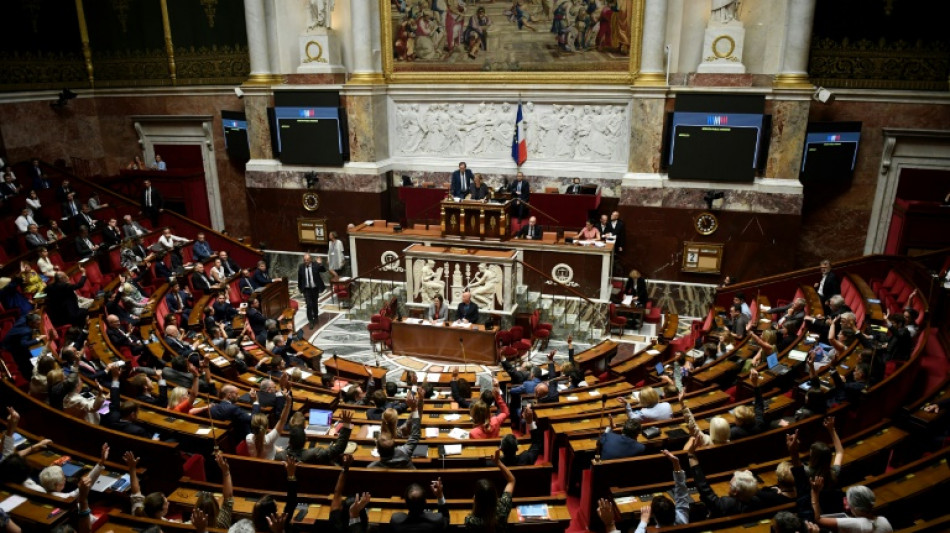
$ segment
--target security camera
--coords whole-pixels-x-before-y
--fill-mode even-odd
[[[835,94],[831,91],[825,88],[821,87],[817,87],[812,97],[814,100],[824,104],[828,104],[832,103],[835,99]]]
[[[234,87],[234,92],[237,98],[242,99],[244,96],[244,91],[239,87]]]

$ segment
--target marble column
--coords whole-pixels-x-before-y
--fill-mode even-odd
[[[665,65],[665,39],[667,20],[668,0],[646,0],[642,25],[642,39],[640,69],[633,85],[644,86],[666,86]]]
[[[373,21],[378,19],[374,16],[374,7],[378,5],[377,0],[351,0],[350,9],[352,64],[352,70],[348,83],[365,84],[374,84],[383,83],[384,78],[375,64],[373,53],[373,45],[379,45],[372,37],[375,33],[372,27]]]
[[[271,68],[268,33],[265,18],[264,0],[244,0],[245,16],[250,68],[249,83],[271,83]]]
[[[342,93],[345,100],[349,134],[350,159],[352,163],[374,163],[387,158],[389,153],[388,138],[388,127],[385,86],[366,86],[371,82],[357,82],[357,86],[348,86]]]
[[[788,8],[786,20],[786,31],[784,51],[781,70],[775,77],[773,84],[776,87],[794,89],[810,89],[814,87],[809,80],[807,70],[816,0],[788,0]]]
[[[666,113],[666,101],[663,89],[644,89],[644,93],[648,92],[651,94],[636,94],[632,101],[632,116],[637,118],[631,123],[630,136],[630,153],[628,163],[628,171],[635,173],[658,173],[660,166],[660,156],[662,145],[662,135]]]
[[[283,79],[280,75],[280,50],[278,16],[278,10],[277,1],[283,2],[286,0],[264,0],[264,18],[268,48],[268,59],[270,66],[269,72],[274,83],[282,83]]]

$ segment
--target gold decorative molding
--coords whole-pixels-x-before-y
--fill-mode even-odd
[[[652,87],[665,86],[667,85],[665,73],[639,73],[633,82],[633,86],[644,87]]]
[[[382,73],[355,73],[350,75],[349,79],[347,80],[347,84],[356,85],[377,85],[387,83]]]
[[[948,91],[948,74],[950,70],[950,50],[945,42],[937,41],[927,42],[920,40],[913,42],[862,39],[858,40],[821,38],[813,40],[810,52],[809,75],[814,83],[831,88],[888,89],[905,90],[927,90]]]
[[[773,87],[783,89],[815,89],[807,74],[794,73],[780,73],[775,76],[773,80]]]
[[[77,16],[85,65],[90,86],[94,86],[94,69],[92,61],[92,56],[87,25],[84,10],[83,0],[75,0],[75,5],[77,12]]]
[[[171,31],[168,12],[167,0],[160,0],[160,4],[162,13],[162,20],[164,36],[165,49],[168,59],[168,67],[172,85],[177,85],[177,74],[174,55],[174,47],[172,39]]]
[[[306,43],[305,50],[306,59],[304,63],[318,62],[319,63],[328,63],[327,59],[323,57],[323,47],[317,40],[311,40]],[[316,50],[316,54],[310,53],[314,47]]]
[[[266,73],[267,74],[251,74],[247,79],[245,83],[249,85],[277,85],[285,83],[285,79],[283,75]]]
[[[564,70],[546,71],[488,71],[408,72],[394,72],[392,13],[392,0],[379,0],[381,48],[381,58],[384,81],[371,81],[364,75],[360,75],[360,80],[347,82],[356,84],[377,83],[458,83],[459,75],[464,75],[468,83],[500,84],[523,83],[564,84],[589,84],[593,83],[614,84],[628,84],[635,83],[640,66],[642,39],[643,12],[645,7],[645,0],[630,0],[630,43],[628,67],[626,71],[602,71],[592,70],[584,71],[570,70],[570,65],[564,65]]]

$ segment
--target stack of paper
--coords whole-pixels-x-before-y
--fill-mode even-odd
[[[425,428],[425,437],[428,438],[438,438],[439,436],[439,429],[436,427],[429,427]]]
[[[426,378],[426,382],[431,383],[438,383],[441,376],[441,373],[431,372],[427,374]]]
[[[808,353],[803,351],[793,349],[790,351],[789,356],[790,359],[798,361],[802,361],[806,360]]]
[[[453,428],[448,434],[449,437],[454,439],[461,440],[465,440],[469,439],[469,432],[458,428]]]
[[[446,414],[442,417],[447,421],[455,421],[460,419],[462,417],[458,414]]]
[[[443,446],[444,456],[461,455],[462,451],[462,444],[450,444]]]
[[[16,494],[10,496],[1,502],[0,503],[0,507],[4,512],[9,513],[18,506],[28,500],[24,497]]]

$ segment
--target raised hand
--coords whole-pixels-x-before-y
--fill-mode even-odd
[[[352,454],[344,454],[342,457],[342,465],[344,469],[345,470],[350,468],[354,461],[354,458]]]
[[[811,479],[812,494],[816,494],[820,493],[823,489],[824,485],[824,480],[823,476],[818,475]]]
[[[350,506],[350,518],[358,518],[363,510],[368,504],[371,500],[371,496],[369,492],[365,492],[363,493],[359,493],[356,495],[354,503]]]
[[[678,400],[681,405],[685,406],[685,398],[686,390],[685,385],[684,387],[680,389],[678,396]]]
[[[93,484],[91,477],[88,475],[82,477],[79,481],[78,486],[78,492],[80,502],[87,502],[90,491]]]
[[[196,507],[192,510],[191,520],[196,532],[201,533],[207,531],[208,517],[201,509]]]
[[[641,522],[649,523],[651,516],[651,508],[650,504],[645,506],[641,507]]]
[[[273,512],[271,515],[267,517],[267,521],[270,533],[283,533],[285,529],[285,526],[287,518],[287,514],[285,513],[279,515]]]
[[[12,407],[7,406],[7,410],[8,414],[7,424],[10,426],[15,426],[19,423],[20,417],[19,413]]]
[[[494,465],[499,466],[501,463],[501,450],[499,449],[495,449],[493,454],[492,459],[491,459]]]
[[[108,459],[110,448],[108,443],[103,443],[101,450],[100,459],[99,463],[104,464]]]
[[[681,470],[679,458],[666,449],[661,449],[661,453],[665,456],[671,461],[674,471],[678,471]]]
[[[554,357],[557,352],[557,350],[556,349],[552,349],[547,355],[547,357],[549,361],[553,361],[554,359]]]
[[[292,456],[287,456],[286,460],[283,463],[285,467],[287,474],[288,478],[294,477],[297,465],[297,459]]]
[[[794,432],[786,435],[786,443],[790,456],[794,457],[798,455],[800,443],[798,436],[798,429]]]
[[[923,411],[929,413],[933,413],[935,414],[940,412],[940,407],[936,404],[929,404],[929,405],[924,406]]]
[[[823,421],[823,426],[830,432],[835,432],[835,416],[827,416]]]
[[[533,410],[529,404],[523,409],[522,416],[526,424],[526,425],[530,427],[534,420],[534,415]]]
[[[351,424],[353,419],[354,415],[353,411],[343,410],[341,414],[341,420],[344,425]]]
[[[137,470],[137,464],[140,459],[136,457],[132,451],[126,451],[123,457],[127,466],[130,471]]]
[[[598,502],[597,511],[599,517],[604,524],[607,531],[613,531],[615,522],[614,511],[611,501],[605,498],[601,498]]]
[[[622,396],[617,398],[617,401],[621,404],[626,405],[624,406],[629,405],[629,400],[625,397]]]
[[[226,459],[222,453],[219,451],[214,454],[214,459],[223,475],[229,473],[229,465]]]
[[[758,386],[760,380],[760,376],[758,371],[754,368],[753,367],[750,371],[750,380],[753,386]]]
[[[441,500],[443,497],[443,486],[441,480],[441,476],[436,480],[431,482],[431,487],[437,499]]]

